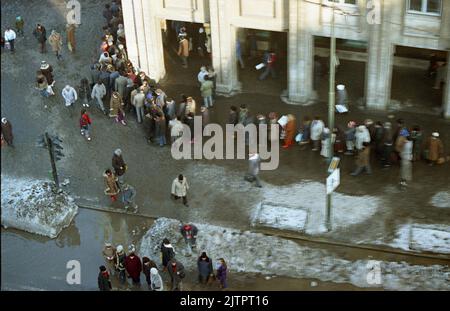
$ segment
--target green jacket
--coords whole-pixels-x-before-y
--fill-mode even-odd
[[[204,82],[203,82],[200,89],[202,98],[203,97],[207,97],[212,95],[213,83],[212,81],[208,80]]]

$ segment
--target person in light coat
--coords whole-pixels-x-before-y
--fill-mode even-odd
[[[155,268],[151,268],[150,271],[150,289],[153,291],[163,291],[164,289],[164,287],[162,279],[157,269]]]
[[[257,187],[261,188],[262,186],[259,179],[258,175],[259,175],[261,159],[259,154],[257,153],[253,153],[255,154],[249,154],[249,175],[252,176],[256,186]]]
[[[412,165],[413,145],[412,136],[408,135],[400,153],[401,160],[400,181],[400,185],[403,186],[407,186],[407,180],[408,182],[412,180]]]
[[[78,97],[77,93],[75,89],[69,85],[66,85],[64,89],[62,91],[62,95],[65,100],[65,106],[68,107],[72,105],[76,101]]]
[[[323,130],[322,134],[322,138],[321,142],[322,146],[321,150],[320,155],[326,158],[328,158],[330,155],[330,141],[329,139],[331,134],[329,128],[325,127]]]
[[[171,192],[174,199],[176,200],[180,198],[180,196],[183,200],[183,204],[188,207],[187,196],[187,191],[189,187],[186,177],[184,177],[181,173],[178,177],[173,180]]]
[[[320,142],[322,133],[325,126],[323,121],[319,118],[321,117],[316,116],[314,120],[312,121],[311,126],[311,139],[313,143],[313,147],[312,151],[318,151],[320,146]]]
[[[178,138],[182,136],[184,127],[183,128],[183,123],[180,121],[178,117],[175,118],[169,121],[169,124],[171,136],[171,143],[173,144]]]
[[[7,27],[4,34],[4,40],[9,43],[10,47],[11,54],[15,52],[15,48],[14,45],[16,37],[16,33],[9,27]]]
[[[106,116],[106,111],[103,102],[103,98],[106,94],[106,88],[103,83],[99,80],[97,82],[92,89],[91,96],[91,98],[95,98],[97,101],[99,107],[103,112]]]
[[[355,147],[358,152],[362,150],[363,148],[363,143],[365,142],[370,143],[371,139],[369,131],[365,125],[361,125],[357,127],[355,135]]]
[[[53,52],[55,52],[57,59],[61,59],[62,58],[61,54],[62,46],[62,38],[60,34],[55,31],[57,30],[52,30],[51,34],[48,38],[49,44],[51,45]]]

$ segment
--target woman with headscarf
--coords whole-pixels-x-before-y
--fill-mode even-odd
[[[198,270],[199,276],[198,274],[199,281],[201,284],[205,284],[209,281],[210,277],[214,276],[214,273],[211,259],[206,255],[206,252],[202,252],[201,256],[198,258],[197,263]]]

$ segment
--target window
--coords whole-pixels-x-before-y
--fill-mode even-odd
[[[433,15],[440,15],[441,13],[442,4],[442,0],[408,0],[408,5],[407,10],[410,12],[417,13],[421,13]]]

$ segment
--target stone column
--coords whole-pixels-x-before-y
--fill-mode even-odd
[[[312,98],[313,90],[313,75],[314,53],[314,40],[312,34],[308,32],[305,17],[307,13],[305,9],[306,4],[302,1],[289,1],[289,22],[288,45],[288,94],[290,103],[306,103]]]
[[[127,0],[123,2],[124,27],[126,39],[128,56],[134,66],[139,68],[152,78],[158,81],[165,75],[162,38],[159,19],[155,17],[157,4],[155,1],[139,0]]]
[[[141,29],[136,29],[134,9],[133,6],[133,0],[122,0],[122,8],[124,23],[124,27],[127,47],[127,51],[128,57],[132,63],[138,65],[139,63],[139,56],[137,43],[137,39],[136,35],[137,31],[141,31]]]
[[[392,74],[394,54],[394,46],[390,40],[390,23],[386,22],[390,20],[390,15],[385,1],[382,1],[381,18],[381,25],[373,24],[368,26],[369,35],[368,54],[368,59],[366,67],[366,104],[368,108],[377,109],[385,109],[389,103],[390,99]]]
[[[230,18],[231,14],[232,14],[230,1],[222,0],[210,0],[209,4],[210,10],[210,20],[212,47],[212,61],[214,69],[216,73],[216,91],[220,93],[230,93],[240,88],[237,75],[237,69],[235,49],[236,43],[236,29],[231,25]]]

